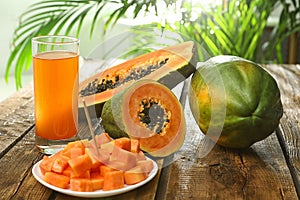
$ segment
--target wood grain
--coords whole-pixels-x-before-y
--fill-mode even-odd
[[[283,117],[282,117],[279,129],[277,133],[279,140],[285,154],[294,182],[298,195],[300,197],[300,65],[283,65],[280,67],[277,65],[266,65],[267,70],[272,74],[277,81],[281,92],[281,97],[283,105],[284,111]]]
[[[41,155],[35,147],[34,130],[32,130],[21,140],[12,148],[1,158],[0,167],[1,171],[0,186],[0,195],[1,199],[36,199],[34,198],[43,199],[47,199],[51,196],[52,191],[43,186],[35,180],[32,175],[31,170],[33,166],[37,161],[41,159]]]
[[[18,92],[14,94],[0,103],[0,158],[12,147],[14,146],[17,141],[21,140],[24,135],[32,128],[34,124],[33,107],[33,92],[32,87],[33,86],[29,85]]]

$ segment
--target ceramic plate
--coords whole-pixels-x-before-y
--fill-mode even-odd
[[[42,161],[40,161],[33,166],[32,171],[33,175],[37,181],[38,181],[43,185],[51,189],[61,193],[73,196],[80,197],[92,198],[97,197],[106,197],[121,194],[130,191],[139,187],[145,184],[154,178],[158,171],[158,167],[155,161],[149,158],[146,158],[153,162],[154,168],[149,175],[147,179],[134,185],[124,185],[124,188],[108,191],[97,190],[93,192],[81,192],[73,191],[69,189],[62,189],[49,184],[43,180],[43,175],[40,170],[39,166],[41,162]]]

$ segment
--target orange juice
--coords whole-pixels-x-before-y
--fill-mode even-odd
[[[78,109],[77,103],[78,99],[78,55],[72,52],[58,51],[53,51],[51,52],[47,52],[36,54],[33,58],[34,82],[35,113],[36,129],[36,134],[42,138],[54,140],[65,139],[71,138],[77,134],[78,122],[77,123]]]

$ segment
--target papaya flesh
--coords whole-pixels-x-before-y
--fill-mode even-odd
[[[280,96],[280,91],[275,79],[265,70],[259,65],[251,61],[234,56],[216,56],[203,63],[192,76],[189,94],[189,102],[192,113],[199,127],[204,134],[217,143],[222,146],[232,148],[248,148],[253,144],[266,138],[276,129],[283,114],[283,109]]]
[[[167,156],[177,151],[182,145],[184,141],[186,129],[186,124],[182,107],[176,96],[172,92],[169,88],[153,80],[144,79],[136,82],[126,88],[121,92],[115,95],[104,104],[101,116],[102,120],[102,124],[106,132],[113,138],[127,137],[139,140],[140,144],[140,149],[152,156],[159,157]]]
[[[172,88],[192,74],[195,70],[196,57],[195,54],[195,44],[191,41],[186,42],[171,46],[145,54],[137,57],[98,73],[90,77],[79,84],[79,108],[83,107],[82,97],[88,107],[95,106],[97,117],[101,112],[103,103],[111,98],[115,94],[123,90],[123,88],[140,79],[149,79],[157,81],[165,85],[170,88]]]

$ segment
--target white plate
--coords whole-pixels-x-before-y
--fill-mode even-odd
[[[146,179],[143,181],[133,185],[124,185],[124,188],[108,191],[98,190],[91,192],[83,192],[73,191],[69,189],[62,189],[47,183],[43,179],[43,174],[41,173],[39,165],[40,165],[41,161],[40,161],[33,166],[32,171],[33,175],[37,181],[38,181],[43,185],[51,189],[61,193],[73,196],[80,197],[92,198],[97,197],[104,197],[116,195],[124,193],[130,191],[139,187],[145,184],[154,178],[158,171],[158,167],[156,162],[150,158],[146,158],[153,162],[154,168]]]

